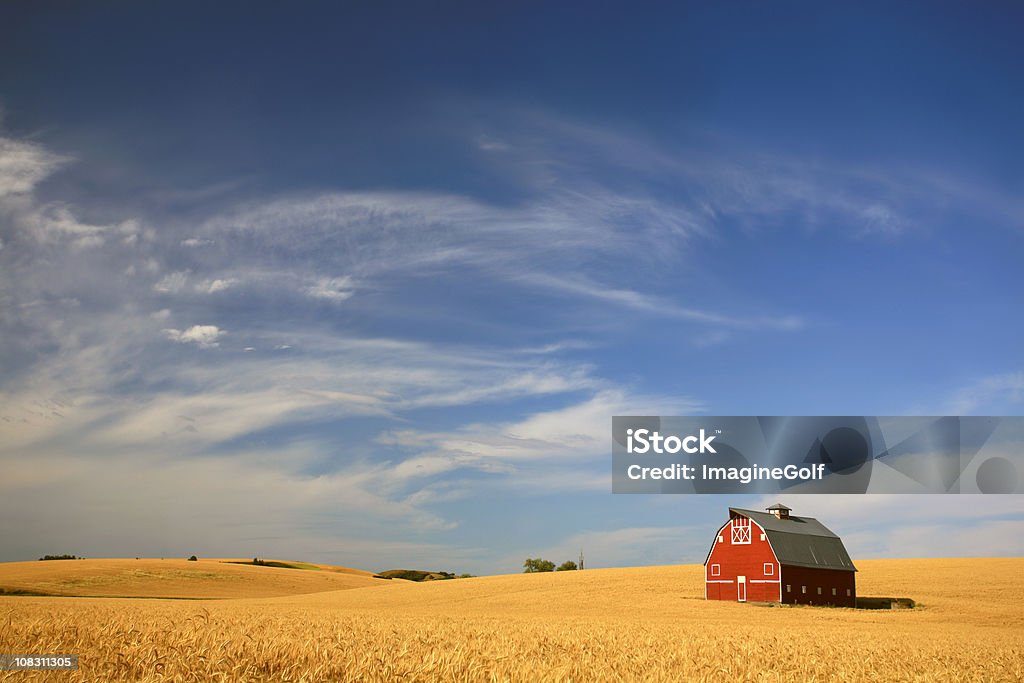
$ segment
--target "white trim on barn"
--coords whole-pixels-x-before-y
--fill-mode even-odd
[[[751,519],[747,517],[738,517],[730,520],[731,525],[731,545],[747,545],[751,544],[751,526],[753,523]]]

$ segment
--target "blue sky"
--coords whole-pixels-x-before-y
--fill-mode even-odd
[[[807,3],[656,7],[519,4],[514,8],[471,5],[182,3],[75,7],[62,3],[6,3],[0,11],[0,397],[0,561],[66,552],[89,556],[274,555],[380,570],[400,566],[480,573],[516,572],[527,555],[564,560],[585,549],[592,567],[700,561],[728,505],[762,505],[746,497],[612,496],[608,436],[613,414],[1020,414],[1024,403],[1024,197],[1021,8],[1008,3],[829,6]],[[856,497],[784,501],[844,534],[853,557],[1023,554],[1024,501],[1019,497]]]

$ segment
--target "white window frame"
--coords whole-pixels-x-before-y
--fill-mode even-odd
[[[851,589],[847,589],[846,592],[847,597],[851,597]]]
[[[763,572],[765,576],[774,576],[774,564],[769,562],[770,563],[764,563],[764,570]]]
[[[801,588],[802,589],[801,592],[802,594],[806,594],[807,592],[807,587],[806,585],[802,585]]]
[[[817,593],[818,595],[822,595],[822,587],[818,587],[817,589]]]
[[[751,519],[743,517],[738,517],[732,521],[731,532],[731,544],[736,545],[743,545],[751,543]]]
[[[711,576],[715,577],[716,576],[720,576],[721,572],[720,564],[711,564],[710,568]]]

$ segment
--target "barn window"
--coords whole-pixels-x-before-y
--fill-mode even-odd
[[[733,520],[731,535],[731,544],[751,544],[751,520],[748,518],[740,517]]]
[[[847,597],[851,597],[851,590],[849,589],[847,589],[846,592]]]
[[[764,575],[769,576],[774,575],[774,567],[772,563],[764,563]]]
[[[791,592],[791,584],[786,584],[786,591],[787,593]]]
[[[802,591],[800,591],[804,594],[806,594],[807,590],[807,588],[804,584],[803,586],[801,586]]]
[[[837,590],[836,588],[832,588],[832,595],[835,596],[837,595]]]
[[[766,540],[766,536],[763,532],[761,535],[760,533],[760,539],[761,541],[765,541]]]
[[[714,576],[719,576],[720,574],[720,565],[718,564],[712,564],[711,567],[711,575]]]
[[[819,587],[817,589],[817,594],[820,595],[822,594],[822,589],[823,588]]]
[[[723,537],[720,535],[719,534],[717,541],[718,543],[722,543],[723,541]]]

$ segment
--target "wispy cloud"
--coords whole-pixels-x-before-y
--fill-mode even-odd
[[[619,414],[688,414],[701,411],[702,405],[696,401],[677,398],[641,396],[618,389],[602,389],[583,400],[552,410],[537,412],[518,422],[473,424],[452,432],[426,432],[414,430],[397,430],[378,435],[378,442],[419,451],[396,466],[395,473],[401,477],[429,477],[444,472],[462,469],[474,469],[515,474],[521,465],[537,460],[556,466],[559,461],[594,457],[607,452],[610,417]],[[530,476],[528,467],[523,474]]]
[[[981,410],[986,414],[1016,414],[1020,412],[1019,406],[1024,402],[1024,372],[1011,372],[981,378],[971,385],[955,391],[945,408],[948,415],[967,415],[978,414]]]
[[[153,286],[154,291],[166,294],[173,294],[182,290],[186,284],[188,277],[188,273],[184,271],[178,271],[167,274],[157,281]]]
[[[478,137],[499,136],[508,143],[511,153],[489,157],[497,168],[538,188],[563,187],[586,182],[596,169],[613,176],[667,189],[675,201],[655,203],[672,208],[671,218],[692,233],[714,238],[721,230],[822,232],[838,235],[855,242],[867,240],[891,241],[914,234],[930,233],[949,220],[950,214],[982,216],[987,224],[1018,230],[1024,213],[1024,204],[1018,196],[1001,193],[986,184],[951,174],[948,169],[892,163],[879,166],[805,158],[777,150],[751,148],[710,131],[683,144],[567,118],[542,109],[519,108],[513,111],[489,112],[482,125],[490,133],[477,133]]]
[[[68,162],[70,158],[55,153],[41,145],[0,136],[0,198],[31,193],[38,184]]]
[[[352,297],[354,293],[353,286],[353,280],[349,277],[337,277],[335,278],[320,278],[317,283],[305,289],[305,292],[311,297],[337,303],[345,301]]]
[[[240,280],[236,278],[217,278],[204,281],[196,285],[196,289],[201,292],[212,294],[234,287],[240,284]]]
[[[611,414],[687,414],[707,409],[690,385],[652,391],[630,368],[610,368],[599,360],[619,328],[626,335],[652,321],[671,326],[681,348],[694,354],[727,339],[734,343],[813,328],[813,317],[739,285],[721,298],[713,287],[694,288],[680,274],[699,268],[706,251],[744,230],[832,231],[846,239],[907,239],[931,217],[924,198],[938,182],[915,187],[913,176],[837,168],[790,160],[678,150],[602,128],[544,116],[526,117],[465,141],[493,177],[515,188],[503,202],[451,190],[293,191],[255,195],[193,192],[188,219],[146,205],[85,207],[41,197],[46,179],[74,168],[71,158],[39,144],[0,138],[0,327],[6,346],[0,360],[0,454],[6,478],[0,485],[0,520],[71,487],[77,492],[38,518],[40,528],[56,527],[76,509],[89,510],[90,522],[145,541],[145,524],[164,524],[169,536],[227,549],[246,524],[273,529],[310,547],[338,548],[342,536],[355,545],[376,533],[391,539],[395,556],[412,545],[424,552],[469,552],[441,544],[403,545],[393,528],[446,530],[460,519],[442,505],[478,494],[519,490],[587,495],[608,490],[604,465]],[[580,542],[607,557],[604,564],[675,561],[657,547],[682,541],[682,529],[639,525],[617,531],[595,531],[546,549],[561,553]],[[954,398],[960,413],[1019,398],[1021,379],[1011,374],[979,381]],[[215,530],[171,514],[182,490],[195,514],[222,520]],[[160,500],[151,518],[135,524],[129,511]],[[265,502],[256,513],[234,514],[255,498]]]
[[[649,314],[732,328],[796,330],[803,326],[803,320],[794,314],[772,317],[760,315],[746,318],[725,315],[680,305],[670,300],[628,289],[612,289],[581,279],[572,279],[541,273],[518,275],[517,280],[542,288],[595,299]]]

